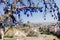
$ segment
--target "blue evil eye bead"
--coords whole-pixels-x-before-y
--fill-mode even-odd
[[[12,12],[15,13],[16,13],[16,11]]]
[[[7,6],[10,6],[11,5],[8,1],[7,4]]]
[[[21,11],[24,9],[21,9],[23,8],[19,9]]]
[[[57,15],[55,18],[57,19]]]
[[[42,8],[39,8],[39,11],[42,12],[43,12]]]
[[[34,11],[37,12],[38,12],[36,8]]]
[[[28,7],[26,10],[29,11]]]
[[[31,8],[30,11],[31,12],[33,12]]]
[[[45,3],[46,5],[45,0],[43,0],[43,4],[45,5]]]
[[[60,16],[58,16],[58,21],[60,21]]]
[[[25,16],[27,14],[27,10],[25,10],[24,12]]]
[[[31,15],[32,17],[32,12]]]
[[[52,16],[53,18],[53,15]]]
[[[52,9],[52,7],[49,8]]]
[[[58,10],[57,15],[60,15],[60,12]]]
[[[34,8],[32,8],[31,7],[30,12],[34,12]]]
[[[40,10],[40,12],[43,12],[43,10]]]
[[[20,18],[20,14],[18,14],[18,18]]]
[[[50,9],[50,12],[52,12],[52,9]]]
[[[30,2],[30,0],[27,1]]]
[[[54,7],[55,9],[57,7],[55,2]]]
[[[47,5],[45,3],[45,8],[47,8]]]
[[[52,9],[50,9],[50,14],[52,11]]]
[[[34,8],[31,8],[32,12],[36,11],[34,9]]]
[[[58,6],[56,10],[58,11],[59,10]]]
[[[0,0],[1,3],[5,3],[4,0]]]
[[[45,2],[42,4],[47,4]]]
[[[44,12],[48,11],[46,10],[45,8]]]
[[[16,11],[20,10],[18,9],[17,7]]]
[[[43,19],[46,20],[46,18]]]
[[[23,13],[26,15],[26,12]]]
[[[55,9],[53,9],[53,12],[55,12]]]
[[[19,12],[21,11],[17,11],[17,14],[21,13]]]
[[[27,14],[27,17],[29,17],[29,14]]]

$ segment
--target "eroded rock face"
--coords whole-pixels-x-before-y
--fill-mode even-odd
[[[0,28],[0,39],[3,39],[4,35],[3,29]]]
[[[2,39],[1,34],[0,35],[0,39]]]
[[[25,33],[21,31],[17,30],[14,30],[14,36],[19,36],[22,37],[20,36],[26,37]]]

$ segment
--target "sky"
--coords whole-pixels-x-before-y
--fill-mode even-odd
[[[28,21],[32,22],[33,23],[37,23],[50,22],[57,22],[57,18],[55,21],[53,17],[52,18],[50,13],[47,13],[46,18],[46,20],[44,20],[43,15],[43,13],[37,12],[35,13],[34,11],[33,16],[31,16],[27,17],[27,16],[22,13],[24,12],[21,12],[21,18],[24,24],[25,23]],[[4,4],[0,4],[0,17],[2,13],[3,14],[4,13],[3,10]],[[56,3],[59,8],[60,8],[60,0],[55,0]],[[27,6],[28,5],[26,1],[27,0],[24,0],[24,2]],[[34,0],[33,1],[37,4],[38,1]],[[15,16],[18,21],[17,15],[15,15]],[[16,5],[19,6],[19,3]],[[11,1],[12,3],[12,0]],[[42,6],[42,5],[41,4],[41,6]],[[28,13],[29,13],[29,12],[28,11]]]

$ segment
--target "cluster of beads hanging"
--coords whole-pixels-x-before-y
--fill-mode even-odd
[[[28,5],[30,6],[27,6],[22,2],[22,0],[17,0],[17,2],[19,2],[22,3],[22,6],[25,6],[25,7],[21,8],[14,7],[14,9],[15,11],[13,11],[13,13],[18,14],[18,17],[20,17],[20,12],[23,11],[25,15],[27,15],[28,18],[29,16],[33,16],[33,12],[38,12],[39,11],[39,12],[43,12],[44,13],[44,20],[46,20],[46,15],[47,13],[50,13],[52,17],[54,17],[54,19],[57,19],[58,18],[58,20],[60,20],[59,18],[60,18],[60,12],[59,12],[59,9],[58,7],[54,0],[36,0],[39,1],[35,7],[35,3],[32,0],[27,0],[27,1],[29,3]],[[7,5],[7,7],[4,8],[5,13],[8,12],[11,9],[12,6],[12,4],[9,3],[9,1],[6,0],[0,0],[0,3],[3,3]],[[40,5],[40,6],[38,6],[41,3],[43,4],[43,6]],[[29,10],[30,14],[28,13]],[[58,14],[56,15],[56,13]],[[32,5],[34,5],[32,6]],[[59,16],[57,17],[57,16]],[[10,9],[9,9],[10,8]]]

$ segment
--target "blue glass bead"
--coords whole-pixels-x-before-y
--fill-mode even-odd
[[[43,19],[46,20],[46,18]]]
[[[53,15],[52,16],[53,18]]]
[[[58,6],[57,8],[57,12],[59,10]]]
[[[58,21],[60,21],[60,14],[58,17]]]
[[[53,12],[55,12],[55,9],[53,9]]]
[[[42,8],[39,8],[39,11],[42,12],[43,12]]]
[[[52,10],[49,11],[52,12]]]
[[[47,8],[47,5],[45,5],[45,8]]]
[[[32,12],[31,15],[32,17]]]
[[[54,6],[55,9],[57,7],[55,3]]]
[[[60,12],[58,10],[57,15],[60,15]]]
[[[27,17],[29,17],[29,14],[27,14]]]
[[[24,12],[25,16],[27,14],[27,10],[25,10]]]

